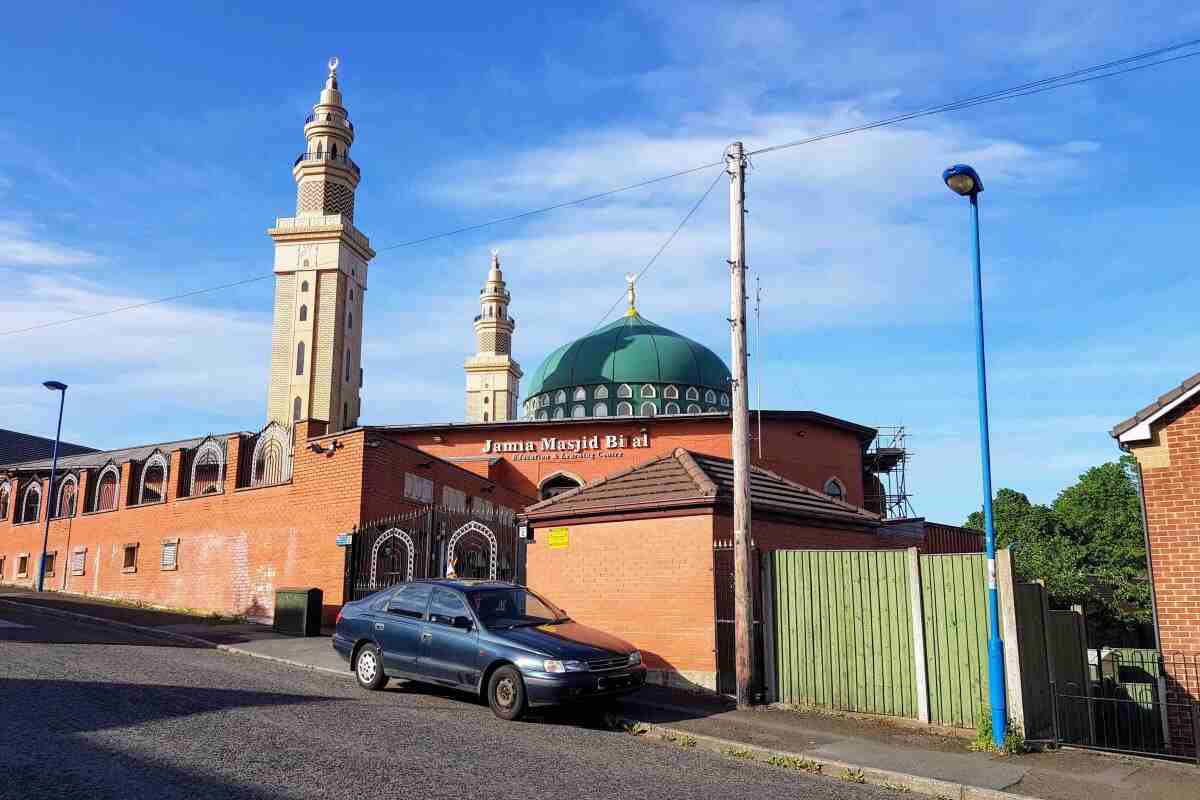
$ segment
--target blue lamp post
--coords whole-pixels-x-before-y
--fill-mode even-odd
[[[989,701],[992,717],[993,742],[998,747],[1002,747],[1006,736],[1007,720],[1003,643],[1000,637],[995,558],[995,537],[993,520],[987,392],[981,278],[978,195],[984,188],[978,174],[969,165],[957,164],[943,171],[943,180],[954,193],[970,198],[973,234],[973,282],[980,440],[987,567],[988,648]]]
[[[45,517],[43,545],[40,559],[37,584],[37,592],[43,591],[46,568],[46,552],[48,545],[48,538],[50,523],[56,501],[55,484],[57,461],[64,405],[67,385],[57,381],[47,381],[42,384],[49,390],[60,392],[60,406],[56,436],[53,450],[48,492],[48,500],[46,508]]]

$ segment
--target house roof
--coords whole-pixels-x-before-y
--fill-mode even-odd
[[[1151,435],[1150,425],[1192,397],[1200,392],[1200,373],[1196,373],[1158,398],[1152,403],[1139,411],[1133,416],[1119,423],[1110,430],[1110,435],[1122,442],[1149,440]]]
[[[47,438],[10,430],[0,429],[0,465],[4,465],[44,458],[50,458],[53,452],[54,440]],[[59,458],[82,453],[93,452],[93,448],[71,443],[59,441]]]
[[[110,461],[119,464],[132,460],[143,461],[156,450],[162,450],[165,454],[178,449],[188,449],[198,446],[208,436],[160,443],[142,445],[126,448],[104,451],[93,450],[64,457],[60,449],[58,469],[83,469],[103,466]],[[29,472],[48,471],[51,466],[51,458],[39,459],[0,465],[0,472]],[[233,434],[213,434],[214,438],[222,440]]]
[[[703,505],[731,505],[733,493],[733,465],[731,460],[697,453],[678,447],[672,452],[623,471],[586,484],[528,507],[522,515],[531,519],[591,515],[648,509]],[[789,480],[761,467],[752,467],[750,484],[751,504],[754,509],[861,525],[877,525],[880,519],[877,515]]]

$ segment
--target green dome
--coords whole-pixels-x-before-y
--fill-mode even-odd
[[[538,418],[557,418],[629,415],[629,409],[618,409],[619,400],[627,400],[639,415],[688,413],[689,400],[694,406],[690,413],[727,411],[730,371],[716,354],[697,342],[647,320],[634,312],[550,353],[532,375],[527,391],[526,416]]]

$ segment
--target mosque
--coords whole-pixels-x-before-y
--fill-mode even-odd
[[[257,432],[235,431],[60,457],[51,488],[50,459],[0,465],[0,583],[35,586],[48,516],[45,588],[270,621],[278,588],[302,586],[321,588],[327,623],[343,602],[397,581],[446,574],[525,581],[566,607],[576,619],[615,631],[639,646],[660,679],[716,689],[730,675],[721,610],[731,534],[730,370],[718,355],[686,336],[651,322],[639,313],[632,281],[625,316],[550,351],[519,394],[523,371],[512,355],[516,325],[498,254],[493,253],[474,321],[475,353],[465,360],[465,420],[435,424],[362,425],[364,297],[374,249],[355,223],[355,193],[363,172],[351,157],[356,132],[343,101],[335,59],[304,127],[306,149],[295,159],[296,211],[272,224],[275,284],[266,426]],[[869,448],[877,430],[810,410],[755,411],[751,490],[754,544],[759,548],[943,548],[959,534],[920,520],[887,520],[878,477],[893,456]]]

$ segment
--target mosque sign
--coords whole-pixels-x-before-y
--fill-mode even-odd
[[[578,438],[543,437],[538,439],[503,441],[486,439],[481,450],[486,454],[511,454],[512,460],[571,460],[622,457],[626,449],[642,449],[650,447],[649,434],[644,433],[633,436],[616,434],[587,436]]]

